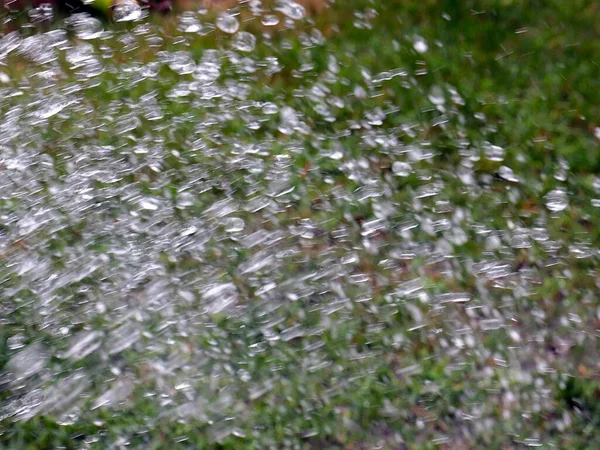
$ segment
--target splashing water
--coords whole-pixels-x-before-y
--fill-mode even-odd
[[[538,106],[542,81],[497,85],[489,80],[517,75],[503,65],[511,48],[519,48],[519,65],[544,52],[515,47],[520,40],[557,28],[542,26],[511,33],[495,66],[452,22],[459,11],[439,11],[434,27],[393,10],[384,2],[367,2],[363,9],[340,5],[343,19],[310,16],[319,4],[282,0],[272,4],[250,1],[223,12],[187,11],[165,26],[141,22],[146,10],[125,3],[113,13],[118,25],[108,25],[86,14],[74,14],[52,31],[25,29],[0,37],[0,345],[0,443],[7,448],[33,435],[28,428],[43,416],[49,447],[126,448],[209,446],[272,448],[387,447],[482,448],[495,426],[503,444],[578,448],[561,438],[575,435],[595,410],[585,392],[591,392],[597,369],[599,179],[561,146],[571,140],[515,121],[514,101],[532,93]],[[571,116],[567,122],[590,142],[597,138],[597,128]],[[486,22],[488,13],[471,11],[463,21]],[[40,22],[50,13],[41,6],[29,16]],[[469,71],[456,77],[456,60]],[[536,38],[527,45],[556,41]],[[554,102],[562,109],[571,97]]]

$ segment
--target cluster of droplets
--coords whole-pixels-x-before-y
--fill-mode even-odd
[[[568,265],[575,261],[597,274],[598,250],[582,232],[564,240],[560,234],[561,220],[588,207],[570,199],[568,164],[558,161],[552,184],[540,179],[524,184],[526,166],[513,152],[492,143],[496,128],[490,123],[480,142],[468,141],[465,122],[486,116],[468,117],[459,87],[420,82],[427,69],[424,63],[373,73],[369,67],[353,67],[354,54],[317,56],[326,50],[326,38],[314,27],[273,40],[270,29],[289,28],[306,15],[302,5],[286,0],[267,10],[252,1],[246,10],[222,12],[213,21],[204,9],[178,17],[179,37],[168,37],[160,28],[140,23],[129,31],[107,30],[96,18],[75,14],[65,23],[78,39],[72,40],[60,29],[24,38],[13,32],[0,38],[0,61],[28,61],[20,78],[0,72],[0,195],[1,325],[7,329],[10,359],[2,369],[0,386],[5,391],[0,419],[17,421],[52,413],[63,426],[91,420],[101,430],[109,427],[98,411],[122,412],[135,408],[134,393],[153,402],[156,413],[142,419],[144,428],[171,421],[206,426],[213,441],[253,438],[264,447],[278,444],[267,431],[274,417],[252,414],[255,404],[268,409],[282,424],[282,439],[305,439],[337,432],[318,418],[326,409],[340,428],[361,427],[346,392],[363,389],[366,397],[388,383],[391,394],[377,405],[359,405],[391,421],[411,421],[426,439],[441,445],[452,439],[433,423],[453,420],[474,433],[485,433],[500,403],[504,419],[545,413],[553,408],[546,385],[563,380],[572,348],[589,349],[600,311],[586,309],[599,285],[592,279],[574,279]],[[480,389],[464,391],[459,409],[438,398],[445,388],[466,377]],[[400,89],[423,110],[423,119],[403,118],[394,97]],[[418,407],[406,411],[406,385],[425,378]],[[430,50],[425,38],[411,36],[403,43],[417,58]],[[355,27],[368,30],[378,11],[356,11]],[[244,13],[267,28],[262,36],[244,29]],[[437,417],[427,410],[435,401],[447,406],[447,417]],[[205,35],[215,36],[218,46],[196,51]],[[385,434],[397,445],[405,439],[401,434],[375,429],[363,431]],[[445,384],[436,384],[435,366],[443,360]],[[270,82],[280,75],[290,80],[285,92]],[[137,12],[125,9],[120,20],[138,21]],[[551,315],[538,302],[556,302]],[[435,135],[455,137],[442,146]],[[132,436],[113,438],[118,447]],[[492,337],[504,343],[499,349],[489,343]],[[89,436],[90,445],[104,436]],[[298,59],[288,56],[298,46]]]

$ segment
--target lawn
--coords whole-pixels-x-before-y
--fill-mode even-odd
[[[8,32],[0,38],[0,448],[12,449],[501,449],[540,448],[589,449],[600,447],[600,113],[600,3],[590,0],[463,0],[338,0],[321,12],[289,2],[243,4],[228,12],[201,10],[114,24],[84,15]]]

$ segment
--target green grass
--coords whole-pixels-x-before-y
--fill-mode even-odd
[[[22,333],[28,348],[46,349],[48,357],[42,368],[19,383],[0,380],[0,447],[10,449],[82,448],[359,449],[509,449],[541,444],[543,448],[595,449],[600,439],[598,343],[599,213],[592,199],[600,198],[600,140],[595,134],[600,96],[600,6],[594,1],[363,1],[337,2],[328,13],[268,32],[242,7],[242,28],[258,35],[257,47],[250,53],[232,52],[232,37],[218,30],[202,36],[177,30],[177,19],[150,18],[150,26],[108,25],[106,37],[82,41],[75,31],[52,51],[48,41],[23,44],[0,61],[0,71],[10,79],[0,87],[0,373],[9,374],[21,349],[11,349],[7,339]],[[80,388],[83,394],[58,406],[47,399],[29,421],[7,412],[36,391],[55,401]],[[100,348],[81,358],[63,356],[82,336],[97,330]],[[119,380],[132,389],[112,404],[93,409],[95,401]],[[555,214],[548,210],[544,196],[556,188],[566,191],[569,206]],[[194,76],[172,61],[187,58],[208,64]],[[298,121],[291,133],[280,122],[293,108]],[[35,115],[45,104],[63,108],[45,119]],[[199,83],[211,73],[211,61],[221,66],[215,82]],[[470,296],[466,304],[445,301],[452,292]],[[138,337],[121,351],[113,351],[124,335]],[[393,174],[400,162],[410,164],[407,177]],[[79,68],[75,61],[85,51],[94,57]],[[422,38],[429,48],[421,54],[413,43]],[[265,112],[267,101],[279,107],[275,114]],[[241,219],[245,228],[237,232],[231,218]],[[215,23],[210,13],[201,22]]]

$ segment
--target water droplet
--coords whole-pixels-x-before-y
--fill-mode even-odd
[[[199,33],[202,29],[202,25],[195,15],[192,11],[183,11],[179,18],[179,28],[182,32],[187,33]]]
[[[278,24],[279,22],[279,17],[273,14],[267,14],[262,18],[261,23],[265,26],[274,26]]]
[[[444,294],[436,295],[436,300],[441,303],[463,303],[467,302],[471,300],[471,296],[467,293],[448,293]]]
[[[499,329],[505,326],[503,320],[495,318],[491,318],[493,319],[484,319],[479,321],[479,325],[482,331],[491,331]]]
[[[105,344],[109,355],[113,355],[122,352],[136,343],[141,337],[140,327],[135,323],[127,322],[110,333]]]
[[[547,193],[544,198],[545,200],[546,206],[550,211],[555,212],[559,212],[564,210],[569,206],[568,197],[566,191],[560,189],[556,189]]]
[[[278,106],[273,103],[269,102],[268,102],[264,104],[262,108],[262,112],[269,115],[276,114],[279,110]]]
[[[77,361],[94,352],[101,346],[101,341],[102,333],[93,330],[92,332],[79,334],[73,337],[71,346],[66,352],[61,355],[61,358],[65,359],[69,358],[75,361]]]
[[[240,232],[244,229],[245,225],[244,221],[240,218],[234,217],[230,217],[232,218],[226,218],[224,222],[225,231],[229,233],[235,233]]]
[[[429,185],[422,186],[418,188],[415,197],[420,199],[422,198],[431,197],[439,194],[439,193],[441,189],[437,184],[427,184]]]
[[[499,176],[508,181],[519,183],[520,179],[516,176],[515,175],[512,169],[506,166],[501,166],[498,170],[498,172]]]
[[[152,198],[145,198],[140,201],[140,208],[144,210],[151,211],[155,211],[159,208],[160,204],[158,199]]]
[[[13,374],[16,379],[23,379],[31,376],[37,373],[43,369],[49,359],[49,355],[40,344],[35,343],[28,346],[12,357],[6,364],[5,368],[8,372]]]
[[[111,407],[126,399],[133,392],[134,386],[133,382],[128,379],[121,379],[112,384],[111,388],[97,398],[92,405],[91,409],[93,410],[102,407]]]
[[[168,62],[169,67],[175,72],[180,75],[184,75],[194,73],[196,69],[196,65],[194,61],[189,53],[185,51],[178,51],[169,55]]]
[[[89,384],[89,379],[83,371],[57,382],[44,391],[44,400],[41,406],[43,412],[59,416],[67,412],[80,398],[84,393]]]
[[[187,192],[182,192],[177,195],[177,207],[182,209],[190,207],[194,205],[194,197],[191,193]]]
[[[226,33],[231,34],[236,33],[239,29],[239,22],[235,16],[229,13],[221,13],[217,18],[216,25],[218,29]]]
[[[113,8],[112,17],[115,22],[128,22],[141,20],[145,15],[144,11],[136,1],[132,0],[118,0]]]
[[[401,162],[397,161],[393,163],[392,168],[393,173],[397,176],[401,177],[405,177],[409,176],[412,172],[413,171],[411,165],[405,162]]]
[[[20,46],[22,42],[22,37],[17,31],[13,31],[9,33],[0,38],[0,60],[4,59],[9,53],[15,50]]]
[[[305,15],[305,8],[301,5],[291,0],[278,0],[275,6],[274,10],[280,12],[287,17],[293,20],[298,20],[302,19]]]
[[[420,38],[419,38],[414,41],[413,46],[416,51],[421,54],[425,53],[428,51],[429,47],[427,43],[424,39]]]
[[[484,151],[487,158],[491,161],[504,161],[504,155],[505,151],[502,147],[488,143],[486,142],[484,146]]]
[[[25,347],[26,336],[21,333],[8,337],[7,342],[7,347],[12,350],[14,350]]]
[[[101,21],[84,13],[79,13],[71,15],[66,21],[64,22],[74,30],[77,37],[83,40],[88,40],[97,39],[101,37],[104,31],[104,28]]]
[[[59,113],[74,102],[66,98],[57,94],[54,94],[44,102],[44,104],[34,113],[35,117],[42,119],[47,119]]]
[[[208,286],[203,293],[202,296],[203,301],[208,313],[213,314],[221,313],[230,307],[236,304],[238,297],[237,289],[233,283],[222,283]]]
[[[530,248],[532,245],[531,239],[528,233],[520,231],[516,231],[518,232],[514,233],[511,239],[511,247],[519,249]]]
[[[256,37],[252,34],[248,32],[242,31],[236,34],[233,40],[233,47],[238,50],[244,52],[250,52],[255,49],[256,41]]]

